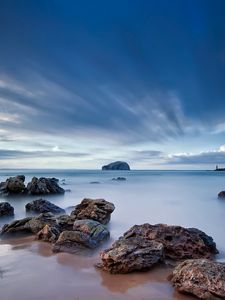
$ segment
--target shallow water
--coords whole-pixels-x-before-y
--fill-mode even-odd
[[[225,262],[225,243],[224,239],[225,217],[225,201],[217,199],[217,193],[225,188],[225,173],[221,173],[206,171],[112,171],[55,171],[1,170],[0,175],[0,181],[4,180],[11,175],[25,174],[27,182],[33,175],[55,177],[61,180],[65,179],[66,185],[61,185],[66,189],[72,190],[64,195],[45,198],[66,209],[79,203],[84,197],[97,198],[103,198],[114,203],[116,207],[109,225],[112,238],[101,247],[105,248],[132,225],[148,222],[152,224],[161,223],[180,225],[187,227],[197,227],[213,237],[220,252],[217,259]],[[92,266],[98,261],[99,249],[90,256],[79,256],[67,254],[52,254],[51,247],[48,243],[36,242],[32,236],[18,239],[8,239],[0,242],[0,282],[1,300],[49,300],[53,299],[76,300],[96,299],[169,300],[190,300],[194,298],[176,293],[166,278],[172,270],[159,267],[148,272],[125,275],[111,275],[96,269]],[[33,197],[12,197],[6,199],[15,207],[15,219],[26,216],[24,205]],[[120,176],[126,177],[127,181],[118,182],[110,179]],[[0,226],[10,221],[5,219],[0,221]],[[90,184],[94,181],[99,181],[99,184]]]

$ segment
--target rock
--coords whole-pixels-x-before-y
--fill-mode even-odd
[[[223,199],[225,198],[225,191],[221,191],[218,195],[218,198]]]
[[[162,260],[164,256],[164,249],[163,244],[155,241],[152,241],[142,237],[137,236],[135,237],[131,237],[127,239],[123,237],[118,240],[112,244],[110,248],[101,252],[100,255],[102,262],[100,265],[101,268],[111,273],[128,273],[134,271],[140,271],[147,270]]]
[[[98,181],[94,181],[90,182],[90,184],[100,184],[100,182]]]
[[[128,163],[121,161],[117,161],[112,163],[111,163],[102,167],[102,170],[130,170],[130,165],[129,167]]]
[[[60,214],[65,213],[65,210],[46,200],[42,199],[38,199],[26,204],[25,209],[26,207],[26,211],[31,211],[37,213],[43,213],[50,212],[54,214]]]
[[[24,175],[19,175],[15,177],[12,177],[8,178],[5,182],[1,182],[0,185],[0,193],[3,194],[9,195],[12,194],[20,194],[25,192],[26,190],[25,183],[24,185],[25,177]]]
[[[56,242],[61,232],[60,227],[56,225],[53,226],[45,225],[42,230],[41,230],[37,233],[36,237],[38,240],[42,240],[48,242],[52,242],[50,243]]]
[[[14,215],[14,208],[7,202],[1,202],[0,205],[0,217],[3,216],[10,216]]]
[[[175,288],[180,292],[185,293],[189,293],[194,295],[201,299],[213,300],[220,299],[225,299],[225,263],[214,262],[207,259],[193,259],[191,260],[187,260],[178,265],[173,271],[171,281]]]
[[[118,181],[126,181],[126,178],[124,177],[116,177],[118,178],[114,178],[111,180]]]
[[[55,225],[57,223],[56,219],[52,213],[43,213],[36,217],[28,217],[20,220],[16,220],[12,222],[9,224],[5,224],[2,229],[1,234],[3,236],[4,236],[17,233],[31,233],[35,234],[42,230],[45,225],[47,224],[51,226]]]
[[[76,217],[74,218],[79,220],[86,219],[91,219],[99,222],[103,224],[107,224],[109,222],[111,214],[114,210],[115,208],[114,204],[103,199],[90,199],[86,198],[81,201],[81,203],[76,206],[74,211],[71,212],[71,216]]]
[[[76,253],[80,250],[87,248],[95,248],[105,239],[109,237],[109,232],[105,226],[98,222],[91,220],[85,219],[87,220],[78,220],[74,222],[73,231],[63,231],[56,242],[53,247],[53,252],[63,252]]]
[[[62,194],[66,191],[58,185],[58,179],[54,178],[48,178],[42,177],[38,179],[37,177],[33,177],[31,182],[28,183],[27,188],[28,193],[34,195],[56,194]]]
[[[168,258],[176,260],[180,260],[192,258],[209,258],[218,253],[218,250],[216,249],[216,245],[211,237],[207,235],[203,232],[197,229],[193,228],[185,228],[178,226],[170,226],[163,224],[152,225],[148,224],[141,225],[136,225],[134,226],[124,234],[124,238],[128,238],[136,236],[141,236],[146,238],[150,240],[154,240],[160,242],[164,245],[166,258]]]

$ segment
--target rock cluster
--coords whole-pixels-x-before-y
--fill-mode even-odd
[[[187,260],[179,264],[173,271],[171,281],[175,288],[180,292],[185,293],[189,293],[194,295],[201,299],[213,300],[225,299],[225,263],[214,262],[207,259],[194,259],[190,260]]]
[[[0,217],[3,216],[10,216],[14,215],[14,208],[7,202],[0,202]]]
[[[121,161],[116,161],[102,167],[102,170],[130,170],[130,167],[128,163]]]
[[[26,204],[25,209],[26,207],[26,211],[30,211],[36,213],[43,213],[50,212],[54,214],[61,214],[65,213],[65,210],[52,203],[47,200],[43,199],[38,199],[36,200],[35,200]]]
[[[84,199],[75,209],[70,215],[63,215],[57,216],[55,213],[62,212],[60,208],[46,200],[38,199],[26,205],[26,209],[31,209],[34,211],[43,211],[41,214],[35,217],[28,217],[20,220],[16,220],[3,226],[1,233],[2,238],[16,233],[18,234],[22,234],[26,233],[35,234],[37,239],[54,243],[53,248],[53,252],[66,252],[75,253],[79,250],[88,248],[91,249],[96,247],[104,240],[109,237],[109,230],[102,224],[106,224],[110,219],[110,215],[115,208],[113,204],[103,199],[91,200],[93,199]]]
[[[25,176],[23,175],[19,175],[17,176],[8,178],[5,182],[1,182],[0,185],[0,194],[8,195],[17,194],[17,195],[24,194],[38,195],[53,194],[61,194],[65,192],[65,190],[58,185],[58,179],[54,178],[50,178],[40,177],[42,178],[33,177],[31,181],[25,187]]]

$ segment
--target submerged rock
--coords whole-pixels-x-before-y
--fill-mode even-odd
[[[118,178],[114,178],[111,180],[116,181],[126,181],[126,178],[124,177],[116,177]]]
[[[1,182],[0,185],[0,193],[3,194],[7,195],[14,194],[20,194],[26,192],[26,188],[24,183],[25,179],[25,176],[23,175],[19,175],[15,177],[9,177],[5,182]]]
[[[225,191],[221,191],[218,195],[218,198],[220,198],[223,199],[221,198],[225,199]]]
[[[63,231],[56,242],[53,247],[53,252],[62,252],[77,253],[77,251],[86,248],[94,248],[98,246],[103,240],[109,237],[109,232],[105,226],[98,222],[91,220],[78,220],[74,222],[73,231]]]
[[[102,170],[130,170],[130,167],[128,163],[121,161],[118,161],[111,163],[102,167]]]
[[[189,293],[194,295],[201,299],[213,300],[220,299],[225,299],[225,263],[214,262],[206,259],[197,259],[195,260],[187,260],[178,265],[173,271],[171,281],[175,288],[180,292],[185,293]]]
[[[3,216],[10,216],[14,215],[14,208],[7,202],[1,202],[0,205],[0,217]]]
[[[111,273],[128,273],[134,271],[140,271],[147,270],[156,264],[163,260],[164,254],[164,249],[163,244],[155,241],[152,241],[142,237],[137,236],[135,237],[131,237],[127,239],[123,237],[118,240],[112,244],[110,248],[101,252],[100,255],[102,261],[99,267]]]
[[[58,179],[54,178],[50,178],[40,177],[42,178],[33,177],[31,181],[31,182],[28,183],[27,188],[28,193],[34,195],[54,194],[62,194],[66,191],[58,185]]]
[[[29,217],[14,221],[9,224],[5,224],[2,229],[1,232],[1,236],[4,236],[17,233],[31,233],[35,234],[42,230],[43,228],[46,224],[51,225],[51,226],[57,224],[56,219],[52,213],[43,213],[36,217]]]
[[[176,260],[180,260],[192,258],[209,258],[218,253],[218,250],[216,249],[216,245],[211,237],[207,235],[203,232],[197,229],[193,228],[185,228],[178,226],[170,226],[163,224],[151,225],[146,223],[142,225],[136,225],[134,226],[124,234],[124,238],[128,238],[137,236],[141,236],[145,238],[150,240],[154,240],[163,244],[165,249],[165,257]]]
[[[73,211],[71,212],[71,216],[72,216],[76,219],[80,220],[85,219],[91,219],[99,222],[103,224],[107,224],[109,222],[111,214],[114,210],[115,208],[114,204],[103,199],[90,199],[86,198],[81,201],[81,203],[77,205]]]
[[[43,213],[50,212],[54,214],[60,214],[65,213],[65,210],[46,200],[42,199],[39,199],[35,200],[26,204],[25,209],[26,207],[26,211],[31,211],[37,213]]]

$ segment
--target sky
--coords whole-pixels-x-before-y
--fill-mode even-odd
[[[99,169],[102,165],[117,160],[127,161],[133,169],[212,169],[216,165],[225,166],[225,0],[94,0],[0,0],[0,168],[62,168]]]

